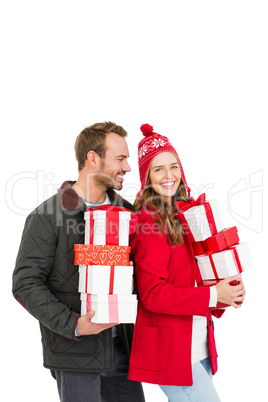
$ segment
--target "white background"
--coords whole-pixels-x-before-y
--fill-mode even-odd
[[[77,179],[77,168],[73,149],[75,138],[84,127],[100,121],[111,120],[126,128],[131,156],[129,160],[133,171],[127,175],[122,195],[132,202],[138,189],[137,145],[142,136],[139,128],[144,122],[153,125],[156,131],[169,137],[180,155],[187,179],[193,190],[194,197],[206,190],[208,198],[217,198],[226,227],[237,224],[241,240],[250,242],[254,267],[243,275],[248,297],[241,310],[229,309],[222,319],[215,323],[219,362],[219,370],[213,381],[223,402],[267,400],[267,374],[265,370],[268,358],[267,345],[267,272],[264,204],[266,199],[264,191],[267,165],[267,95],[268,91],[267,26],[267,1],[216,1],[145,1],[57,1],[15,1],[1,2],[0,15],[1,56],[1,172],[6,198],[2,197],[1,241],[2,245],[1,294],[2,317],[1,322],[1,359],[4,400],[58,401],[56,385],[48,370],[42,368],[42,354],[38,324],[11,296],[11,277],[26,215],[40,203],[54,193],[64,180]],[[144,388],[147,402],[166,401],[165,397],[157,386],[146,384]]]

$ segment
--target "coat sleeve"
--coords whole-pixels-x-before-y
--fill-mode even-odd
[[[169,283],[169,274],[168,269],[169,263],[170,249],[165,236],[158,234],[153,230],[147,230],[143,225],[139,225],[138,233],[134,234],[131,239],[131,244],[135,268],[135,273],[139,298],[145,308],[150,311],[161,314],[180,315],[191,315],[207,316],[209,307],[210,292],[209,288],[203,287],[175,287],[173,283]]]
[[[54,332],[68,338],[75,339],[74,330],[76,326],[79,315],[71,310],[64,304],[60,303],[46,285],[46,281],[54,262],[54,257],[57,244],[57,235],[47,217],[39,212],[35,211],[27,217],[13,275],[13,295],[28,311],[32,315],[48,328]]]

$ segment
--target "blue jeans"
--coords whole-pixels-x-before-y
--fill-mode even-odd
[[[199,362],[197,362],[192,365],[193,385],[191,386],[164,386],[160,385],[160,387],[165,394],[168,398],[169,402],[220,402],[219,397],[213,385],[212,380],[212,375],[211,368],[210,359],[209,357]]]

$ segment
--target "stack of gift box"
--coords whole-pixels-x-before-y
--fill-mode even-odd
[[[92,310],[96,312],[90,322],[99,323],[134,323],[136,319],[137,307],[137,297],[132,292],[133,266],[130,266],[129,256],[131,249],[129,245],[129,234],[135,231],[137,220],[136,215],[126,208],[116,207],[107,205],[97,208],[88,208],[85,214],[85,244],[78,244],[74,245],[75,257],[74,265],[79,265],[79,280],[78,291],[80,292],[81,306],[81,316]]]
[[[220,215],[216,200],[206,201],[204,193],[196,200],[189,203],[177,202],[178,211],[176,215],[181,222],[185,232],[190,238],[197,261],[199,271],[197,275],[198,286],[211,286],[217,284],[219,280],[239,274],[252,266],[252,262],[249,250],[248,243],[243,242],[239,242],[238,232],[236,227],[225,228]],[[217,307],[227,307],[220,304]],[[230,284],[235,286],[236,282]]]

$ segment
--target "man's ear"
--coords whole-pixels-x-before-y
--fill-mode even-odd
[[[87,162],[91,167],[96,168],[98,165],[100,157],[99,156],[95,151],[92,150],[87,153]]]

